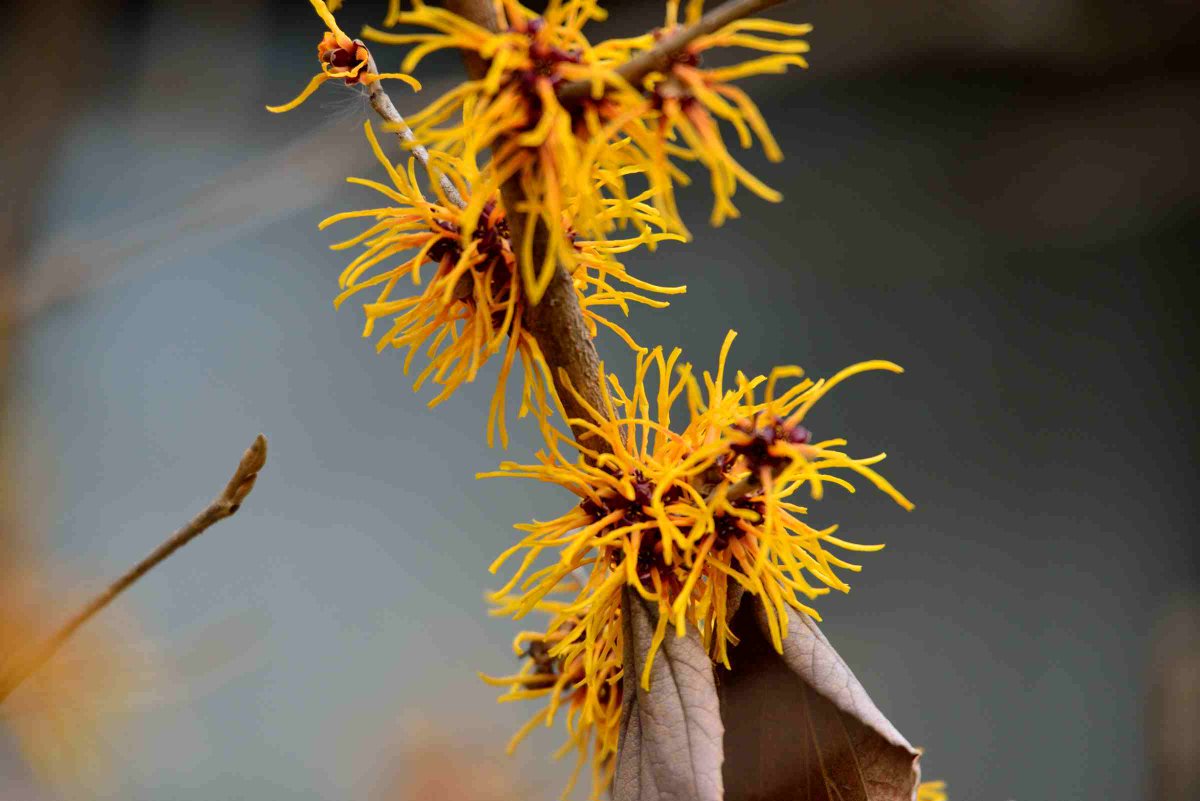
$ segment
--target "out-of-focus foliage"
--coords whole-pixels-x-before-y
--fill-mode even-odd
[[[102,791],[113,776],[109,761],[131,712],[133,698],[152,690],[161,671],[148,644],[143,641],[132,621],[122,617],[119,609],[109,609],[103,617],[82,628],[60,652],[28,678],[0,706],[0,727],[9,735],[38,779],[70,795],[71,788],[88,788],[90,792]],[[77,596],[77,592],[49,586],[46,572],[8,552],[0,566],[0,671],[4,671],[42,642],[73,608],[63,600]]]

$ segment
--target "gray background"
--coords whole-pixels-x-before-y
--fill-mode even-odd
[[[1149,794],[1147,706],[1155,622],[1193,594],[1200,576],[1193,519],[1192,308],[1183,282],[1195,268],[1197,220],[1195,23],[1184,6],[1155,5],[1135,24],[1105,2],[914,4],[903,14],[880,2],[821,8],[794,3],[781,16],[817,20],[811,70],[751,86],[789,157],[779,166],[746,160],[787,197],[779,206],[739,193],[744,218],[710,230],[704,183],[682,195],[696,243],[629,259],[641,276],[690,288],[668,311],[637,310],[627,325],[643,342],[679,345],[698,367],[711,367],[727,328],[739,330],[732,363],[750,372],[794,362],[821,376],[862,358],[892,358],[907,374],[858,378],[821,404],[810,421],[819,435],[845,433],[857,453],[889,451],[886,474],[918,503],[909,515],[870,491],[817,504],[813,512],[861,542],[886,541],[847,596],[823,599],[824,628],[881,707],[913,742],[927,747],[926,775],[948,779],[954,799],[1140,798]],[[360,135],[368,107],[351,91],[329,86],[299,112],[271,117],[261,106],[291,97],[315,69],[311,51],[319,24],[305,3],[199,5],[179,2],[97,10],[98,58],[78,71],[79,102],[61,128],[36,206],[25,211],[34,244],[17,269],[36,310],[21,331],[14,419],[26,466],[18,477],[24,521],[81,596],[128,566],[207,500],[257,431],[270,437],[271,460],[245,509],[152,574],[121,601],[175,672],[170,691],[148,690],[129,723],[97,745],[113,756],[121,799],[411,797],[403,754],[442,741],[459,764],[520,773],[532,797],[554,797],[562,771],[547,759],[560,733],[537,732],[509,764],[500,752],[528,709],[499,706],[474,671],[507,672],[516,624],[486,616],[487,563],[513,539],[510,523],[554,513],[570,501],[549,488],[470,478],[503,458],[526,458],[536,439],[519,424],[508,454],[486,450],[481,433],[493,372],[431,413],[400,373],[399,358],[360,340],[357,311],[330,305],[343,261],[314,226],[324,215],[374,200],[339,180],[347,173],[379,178]],[[422,71],[430,98],[458,74],[450,57]],[[629,30],[654,23],[653,7],[615,6]],[[0,793],[23,772],[0,739]],[[601,334],[600,351],[619,370],[630,361],[616,338]],[[352,0],[345,28],[383,12]],[[396,88],[403,112],[419,102]]]

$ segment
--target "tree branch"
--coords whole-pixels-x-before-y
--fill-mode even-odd
[[[593,409],[604,410],[599,359],[582,314],[570,275],[560,264],[540,302],[526,309],[525,318],[528,329],[536,340],[549,367],[559,399],[569,417],[588,419],[590,412],[575,397],[576,392]],[[624,79],[636,85],[651,71],[665,70],[671,59],[696,38],[713,32],[734,21],[774,6],[783,0],[730,0],[702,17],[697,23],[668,34],[652,49],[632,59],[617,70]],[[446,9],[494,33],[499,27],[493,4],[484,0],[446,0]],[[515,210],[524,205],[526,198],[518,177],[514,176],[503,184],[502,197],[514,243],[522,241],[527,220]],[[549,233],[538,219],[533,238],[533,262],[538,265],[544,261]],[[576,82],[565,85],[558,95],[565,101],[583,99],[591,89],[588,82]],[[471,78],[478,79],[487,71],[487,63],[474,53],[464,53],[464,60]],[[604,443],[593,440],[588,446],[602,450],[608,449]],[[589,432],[575,427],[576,438],[582,440]]]
[[[602,396],[599,357],[587,329],[571,277],[562,265],[558,265],[555,273],[540,302],[525,309],[525,323],[536,340],[549,367],[556,391],[568,417],[586,419],[591,416],[584,405],[575,398],[576,393],[593,408],[601,411],[605,408]],[[502,198],[513,242],[523,242],[526,219],[516,210],[525,204],[525,195],[518,176],[513,176],[502,186]],[[499,28],[492,3],[487,0],[446,0],[448,10],[492,32]],[[548,232],[539,220],[534,235],[532,256],[534,264],[542,264],[545,258]],[[472,53],[463,57],[472,79],[478,79],[486,72],[487,64]],[[601,440],[593,437],[587,446],[604,452],[609,447]],[[586,430],[573,427],[576,438],[581,440],[591,435]],[[496,142],[496,149],[502,148],[504,143]]]
[[[28,656],[15,661],[13,665],[0,676],[0,704],[4,701],[21,683],[51,659],[79,628],[103,609],[122,592],[168,557],[216,523],[235,514],[248,494],[253,488],[258,474],[265,462],[267,451],[267,440],[260,434],[246,451],[232,477],[220,494],[210,503],[208,507],[90,602]]]
[[[734,21],[760,12],[778,4],[784,0],[730,0],[705,14],[696,24],[676,29],[662,38],[653,48],[637,55],[615,70],[622,78],[635,87],[651,72],[665,72],[672,59],[697,38],[714,32]],[[575,81],[563,85],[558,92],[560,100],[565,103],[577,102],[587,97],[591,90],[591,83],[587,81]]]
[[[418,159],[432,180],[436,179],[449,201],[460,208],[464,208],[466,204],[452,181],[444,173],[438,173],[433,169],[427,149],[416,140],[415,136],[395,107],[380,80],[376,80],[367,85],[369,101],[379,116],[396,127],[396,134],[402,149],[409,151]],[[373,57],[368,51],[367,71],[378,74],[378,70]]]

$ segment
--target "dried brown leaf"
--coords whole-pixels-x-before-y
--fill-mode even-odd
[[[731,670],[719,670],[721,713],[725,728],[725,800],[733,801],[912,801],[919,779],[918,753],[877,708],[853,673],[811,619],[788,608],[788,632],[782,656],[773,649],[759,598],[746,598],[734,619],[734,630],[742,640],[730,653]]]
[[[681,639],[669,631],[651,666],[651,692],[641,689],[640,679],[659,615],[638,595],[627,588],[622,607],[625,630],[624,700],[622,727],[613,791],[613,801],[722,801],[722,727],[712,664],[697,632],[693,628]]]

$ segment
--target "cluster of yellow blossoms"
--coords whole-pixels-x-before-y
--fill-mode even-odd
[[[512,684],[507,700],[549,695],[552,703],[532,720],[551,722],[562,701],[570,699],[569,741],[584,758],[590,741],[597,795],[608,785],[617,741],[622,665],[621,598],[630,587],[658,609],[658,624],[639,680],[647,689],[653,658],[672,624],[679,636],[696,627],[714,660],[728,666],[728,647],[738,641],[729,628],[731,592],[745,592],[762,599],[775,649],[782,650],[789,606],[818,619],[817,611],[803,601],[850,587],[838,572],[861,569],[830,550],[875,551],[882,545],[859,545],[834,536],[838,526],[815,528],[805,522],[806,508],[792,501],[800,490],[819,500],[827,484],[855,491],[847,476],[860,475],[908,510],[913,505],[871,467],[885,457],[853,458],[842,451],[844,439],[815,440],[803,423],[815,403],[843,380],[868,370],[901,371],[886,361],[863,362],[817,382],[805,378],[798,367],[780,367],[765,376],[749,377],[739,371],[727,388],[726,361],[735,334],[729,333],[715,372],[696,377],[677,349],[666,355],[660,347],[639,356],[630,392],[612,375],[604,391],[605,409],[591,409],[591,420],[570,419],[571,426],[591,432],[580,441],[544,423],[546,445],[535,464],[502,463],[499,471],[480,475],[520,477],[557,484],[572,492],[580,501],[554,520],[518,525],[527,535],[494,562],[493,572],[518,553],[523,558],[505,586],[491,596],[498,613],[520,618],[535,610],[551,614],[545,632],[521,634],[520,642],[537,643],[520,675],[495,681]],[[548,596],[573,591],[570,601],[548,601]],[[679,425],[672,418],[681,408],[687,411]],[[560,668],[548,673],[547,662]]]
[[[434,406],[475,377],[486,359],[503,351],[502,363],[488,418],[488,441],[507,445],[504,406],[506,382],[518,353],[524,369],[521,415],[531,410],[542,420],[549,411],[547,375],[537,343],[522,324],[526,300],[525,284],[514,279],[517,269],[505,213],[494,198],[482,204],[477,217],[468,222],[466,210],[447,197],[440,182],[434,182],[435,198],[425,198],[410,160],[407,170],[398,169],[384,154],[369,123],[365,127],[368,140],[392,185],[351,177],[350,182],[374,189],[395,205],[335,214],[322,222],[322,227],[353,218],[372,220],[373,224],[333,249],[362,248],[341,275],[335,306],[365,290],[374,292],[374,300],[363,305],[365,320],[364,336],[371,336],[380,318],[391,322],[376,346],[406,349],[405,372],[421,349],[430,361],[417,378],[414,390],[431,380],[443,388],[429,403]],[[600,324],[614,330],[631,348],[639,348],[624,329],[601,314],[607,307],[617,307],[627,315],[631,302],[661,308],[667,303],[636,290],[675,295],[685,288],[656,286],[633,278],[613,256],[621,243],[578,241],[573,244],[577,254],[572,274],[575,291],[592,337]],[[436,170],[449,179],[468,208],[476,195],[472,194],[476,174],[457,159],[430,151]],[[403,294],[402,279],[420,294]],[[428,263],[432,274],[422,283],[422,268]]]
[[[587,23],[607,16],[595,0],[554,0],[541,15],[512,0],[496,2],[497,34],[449,12],[417,1],[411,11],[401,11],[395,1],[386,25],[406,24],[428,29],[427,33],[395,34],[368,28],[363,33],[369,41],[415,46],[401,64],[405,73],[414,69],[427,54],[450,47],[473,54],[488,64],[487,74],[452,89],[408,120],[420,142],[473,163],[491,149],[488,191],[514,178],[520,181],[527,202],[525,240],[517,245],[524,256],[531,257],[534,232],[541,225],[551,233],[541,261],[521,259],[532,301],[537,302],[559,263],[570,267],[576,258],[571,244],[576,235],[599,240],[626,226],[637,230],[637,243],[653,248],[662,239],[684,237],[687,232],[675,203],[674,186],[689,182],[678,161],[698,161],[710,171],[715,199],[713,223],[738,214],[731,201],[738,182],[772,202],[781,198],[731,158],[715,118],[730,122],[744,148],[758,136],[769,159],[780,160],[781,153],[754,102],[729,81],[806,64],[807,44],[798,38],[811,27],[766,20],[739,20],[694,41],[673,58],[665,72],[651,71],[635,86],[625,79],[620,69],[652,49],[658,40],[678,28],[678,0],[668,2],[665,26],[652,34],[591,44],[582,31]],[[739,47],[771,54],[729,67],[702,69],[701,54],[720,47]],[[686,24],[698,21],[702,3],[689,3]],[[651,203],[659,214],[648,220],[641,204]]]
[[[776,368],[768,376],[725,375],[731,332],[714,373],[696,377],[677,351],[645,350],[602,312],[614,306],[627,316],[631,303],[659,307],[684,288],[653,285],[630,275],[616,257],[636,248],[689,239],[674,196],[693,162],[710,174],[714,225],[739,214],[732,200],[739,186],[770,202],[781,198],[732,157],[720,124],[729,126],[742,149],[759,144],[770,161],[782,156],[756,104],[733,81],[805,65],[807,26],[757,19],[730,21],[660,59],[657,44],[702,20],[703,1],[667,0],[664,27],[643,36],[590,43],[584,26],[607,16],[595,0],[551,0],[540,14],[513,0],[493,0],[495,31],[418,0],[406,11],[392,0],[384,27],[410,26],[415,33],[364,28],[365,40],[410,47],[397,73],[377,73],[366,44],[343,33],[323,0],[310,0],[328,29],[317,51],[322,70],[297,99],[272,111],[293,109],[331,77],[362,85],[393,77],[419,87],[409,75],[431,52],[459,49],[482,70],[391,129],[429,149],[400,165],[386,157],[369,123],[365,132],[389,182],[349,179],[383,194],[387,206],[335,214],[321,226],[358,218],[370,225],[334,248],[359,250],[341,276],[337,304],[366,291],[364,337],[386,320],[377,347],[406,349],[405,372],[420,350],[428,360],[414,387],[429,381],[442,386],[431,406],[474,379],[491,355],[502,359],[487,426],[488,439],[506,444],[504,386],[519,355],[523,371],[520,415],[533,414],[547,442],[536,464],[503,463],[492,475],[529,478],[563,486],[579,501],[555,520],[518,525],[526,535],[493,563],[492,572],[520,553],[520,564],[492,599],[499,615],[548,614],[547,627],[519,634],[513,648],[524,663],[519,674],[487,680],[508,688],[501,700],[547,700],[513,740],[564,712],[568,737],[562,752],[578,751],[577,773],[590,762],[594,798],[612,783],[624,689],[621,596],[634,590],[658,610],[657,626],[639,683],[648,684],[651,664],[668,631],[698,630],[714,661],[728,665],[730,607],[737,592],[755,595],[764,607],[776,650],[787,635],[788,606],[817,618],[808,601],[832,590],[848,591],[842,572],[860,569],[836,553],[878,550],[835,537],[836,526],[813,528],[797,493],[819,499],[829,483],[853,492],[849,477],[862,477],[909,510],[913,505],[872,468],[883,456],[852,458],[839,438],[815,441],[803,422],[815,403],[845,378],[869,370],[901,371],[889,361],[863,362],[822,381],[807,380],[797,367]],[[589,335],[609,327],[638,354],[630,390],[601,369],[603,408],[594,408],[565,381],[586,418],[568,417],[524,313],[537,304],[560,268],[570,277]],[[757,55],[729,66],[704,67],[703,56],[720,48],[742,48]],[[429,173],[432,195],[421,190],[415,160]],[[550,419],[556,409],[575,434],[563,433]],[[501,196],[523,198],[515,208],[503,208]],[[938,787],[926,785],[921,798],[937,799]]]
[[[579,633],[580,615],[569,611],[570,602],[542,599],[535,609],[552,617],[550,627],[543,631],[523,631],[514,639],[513,650],[524,662],[519,674],[500,677],[480,676],[490,685],[508,688],[499,701],[547,700],[546,706],[533,714],[511,739],[508,749],[510,754],[529,732],[541,725],[552,726],[560,709],[564,711],[567,738],[555,757],[560,758],[573,751],[577,754],[575,768],[563,793],[564,798],[571,792],[583,768],[590,763],[592,795],[596,799],[612,782],[619,739],[622,704],[622,667],[624,646],[619,619],[608,638],[591,648]],[[579,582],[564,582],[555,592],[579,591]]]
[[[409,168],[395,166],[375,148],[394,186],[358,181],[379,190],[397,205],[353,212],[330,219],[371,218],[376,224],[360,235],[336,247],[364,246],[343,276],[339,302],[360,289],[380,288],[375,301],[363,305],[368,336],[380,316],[397,316],[380,347],[407,348],[406,369],[417,350],[427,350],[431,363],[416,384],[431,380],[443,387],[434,404],[476,377],[479,367],[490,355],[505,352],[488,426],[489,441],[505,441],[502,392],[516,353],[521,353],[525,375],[522,410],[543,414],[536,389],[545,382],[529,337],[521,335],[525,304],[537,304],[554,273],[561,265],[572,278],[590,329],[600,325],[613,329],[634,350],[641,350],[624,329],[600,312],[614,306],[627,316],[632,303],[660,308],[669,304],[658,296],[684,292],[684,286],[658,286],[630,276],[616,257],[639,246],[653,249],[660,243],[689,236],[676,208],[675,186],[689,182],[678,162],[696,161],[710,169],[715,198],[713,222],[737,213],[730,201],[739,182],[770,201],[780,198],[729,156],[716,119],[729,121],[744,147],[757,136],[771,160],[782,157],[753,101],[728,82],[804,63],[806,27],[762,20],[738,20],[713,34],[696,39],[662,72],[652,72],[632,87],[619,70],[678,27],[678,3],[668,3],[666,26],[654,34],[590,45],[581,29],[590,20],[604,19],[596,0],[553,0],[542,15],[508,0],[495,7],[501,31],[493,33],[441,8],[416,3],[410,12],[393,2],[386,25],[413,24],[427,31],[402,35],[365,28],[367,40],[412,46],[399,73],[373,73],[371,55],[362,42],[344,34],[323,0],[309,0],[328,28],[317,50],[322,70],[295,100],[269,109],[284,112],[298,106],[326,80],[369,85],[385,77],[420,85],[408,75],[428,53],[451,47],[476,54],[490,65],[484,77],[463,83],[406,121],[429,151],[431,169],[470,189],[461,193],[462,207],[441,196],[426,200]],[[699,67],[703,52],[718,47],[754,48],[771,54],[734,66],[708,70]],[[498,210],[499,189],[509,180],[519,180],[526,203],[514,210]],[[420,289],[420,269],[426,261],[439,266],[418,293],[394,297],[402,273]],[[520,242],[508,236],[505,213],[523,215]],[[403,266],[377,271],[373,268],[403,253],[411,253]],[[700,16],[700,3],[690,3],[686,23]],[[534,247],[539,231],[548,231],[540,251]],[[573,100],[558,94],[576,86]]]

